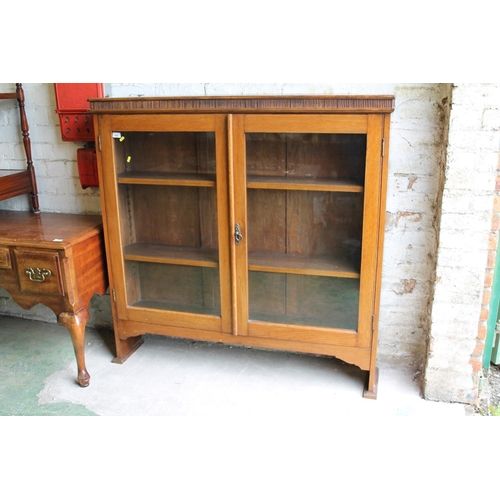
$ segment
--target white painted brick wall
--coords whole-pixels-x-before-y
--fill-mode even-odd
[[[22,85],[25,90],[26,110],[30,131],[33,161],[37,174],[37,183],[39,191],[39,201],[41,210],[47,212],[90,213],[100,213],[99,188],[89,188],[83,190],[79,182],[76,158],[76,152],[79,147],[83,147],[83,143],[70,143],[62,141],[60,132],[53,84],[35,83],[27,83]],[[24,168],[26,164],[21,132],[19,126],[19,113],[16,101],[0,101],[0,168]],[[26,196],[0,202],[0,209],[15,210],[27,210],[29,206]],[[0,83],[0,92],[12,92],[15,88],[15,84]]]
[[[436,242],[435,220],[440,181],[440,166],[444,152],[443,136],[446,119],[446,100],[449,96],[449,85],[441,84],[432,86],[422,85],[408,85],[395,87],[396,108],[391,121],[391,136],[384,259],[379,330],[379,356],[395,363],[408,365],[420,370],[424,361],[426,341],[429,323],[428,316],[429,300],[432,287]]]
[[[439,224],[439,243],[437,257],[436,274],[429,335],[429,350],[425,372],[424,393],[426,398],[430,399],[473,403],[478,395],[477,377],[474,377],[471,359],[477,344],[479,323],[482,306],[489,241],[491,235],[493,206],[500,139],[500,84],[454,84],[453,88],[446,164],[444,170],[444,185]]]
[[[429,302],[433,288],[437,241],[435,223],[445,148],[443,135],[451,86],[447,84],[379,84],[342,83],[304,84],[271,83],[261,84],[196,83],[189,84],[170,83],[110,83],[105,85],[105,92],[112,97],[124,97],[141,95],[207,95],[318,94],[395,94],[397,107],[391,117],[391,132],[387,206],[387,218],[379,333],[379,356],[389,362],[422,369],[425,360],[429,321]],[[439,256],[445,282],[449,281],[449,273],[453,274],[453,257],[447,250],[446,243],[454,249],[465,239],[455,230],[459,226],[466,231],[473,219],[475,227],[486,233],[491,211],[489,176],[494,169],[490,162],[493,156],[494,139],[485,132],[498,126],[495,111],[496,89],[460,86],[455,89],[455,111],[453,126],[454,141],[468,141],[469,147],[449,157],[457,166],[447,178],[442,214],[449,217],[442,229],[444,247]],[[53,84],[25,84],[29,121],[42,210],[81,213],[100,213],[98,189],[81,189],[77,175],[76,150],[81,144],[64,143],[60,137]],[[6,110],[0,102],[0,155],[0,159],[20,163],[24,161],[23,148],[10,143],[20,140],[15,109]],[[101,324],[112,323],[108,297],[94,299],[91,314]],[[455,258],[457,263],[473,263],[482,243],[468,240],[470,235],[466,235],[464,247],[471,246]],[[21,311],[0,288],[0,313],[29,316],[33,311]],[[26,210],[27,202],[21,198],[0,202],[0,209]],[[481,271],[480,265],[473,271],[462,276],[473,283]],[[448,293],[457,302],[457,286],[449,286]],[[476,103],[477,95],[483,104],[481,111],[466,103]],[[10,90],[12,84],[0,84],[0,92]],[[473,196],[463,196],[471,186],[475,191]],[[3,130],[11,140],[3,142]],[[45,315],[38,310],[32,313],[38,317]],[[473,165],[473,177],[466,172]],[[482,146],[478,155],[476,140]],[[474,301],[477,292],[471,291]],[[464,378],[458,373],[457,381]]]

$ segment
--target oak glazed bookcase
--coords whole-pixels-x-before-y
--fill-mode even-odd
[[[90,99],[90,111],[94,117],[116,345],[116,362],[124,362],[141,344],[145,333],[332,356],[368,371],[364,397],[376,398],[377,384],[376,350],[383,242],[390,114],[394,107],[394,96],[242,96],[238,97],[159,97]]]

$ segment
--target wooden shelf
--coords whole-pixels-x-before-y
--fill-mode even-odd
[[[124,256],[125,260],[164,264],[170,264],[203,267],[210,267],[214,268],[218,267],[218,249],[209,249],[185,247],[179,247],[139,243],[135,243],[124,248]]]
[[[266,252],[249,252],[249,271],[256,271],[295,274],[349,278],[359,278],[359,274],[352,265],[339,258],[327,256],[306,256]],[[218,268],[218,251],[214,249],[208,249],[170,246],[135,243],[124,248],[124,256],[125,260],[137,261],[153,263],[183,265]]]
[[[287,254],[268,252],[249,252],[249,271],[256,271],[278,273],[296,274],[345,278],[355,278],[359,279],[360,273],[350,264],[342,259],[329,256],[306,256],[291,254]]]
[[[154,300],[141,300],[137,302],[130,305],[133,307],[160,310],[166,311],[181,312],[193,314],[200,314],[208,316],[220,317],[220,309],[199,307],[200,306],[191,305],[189,306]]]
[[[330,329],[331,336],[331,324],[343,326],[338,330],[344,330],[356,334],[358,322],[356,304],[350,304],[345,307],[349,314],[344,314],[337,312],[329,313],[326,309],[324,315],[315,317],[272,314],[259,313],[250,318],[250,322],[254,323],[274,324],[278,330],[283,325],[306,326],[310,328],[321,328]]]
[[[206,187],[215,187],[215,174],[179,174],[173,173],[151,172],[144,171],[146,172],[128,172],[117,175],[119,185],[120,184],[162,185],[183,186]]]
[[[247,187],[251,189],[307,190],[308,191],[325,191],[348,192],[359,193],[363,192],[363,186],[356,184],[351,181],[342,179],[343,180],[320,178],[296,177],[249,176],[248,176],[247,181]],[[153,172],[129,172],[118,175],[118,184],[153,185],[191,186],[198,187],[215,187],[216,182],[214,174],[180,174]]]
[[[247,177],[247,188],[260,189],[298,190],[317,191],[325,191],[348,192],[358,193],[363,192],[363,186],[356,184],[349,180],[341,179],[316,178],[304,177],[284,177],[262,176],[250,176]]]

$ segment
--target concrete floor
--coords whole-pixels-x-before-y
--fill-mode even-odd
[[[336,360],[298,354],[233,347],[148,335],[143,346],[122,365],[113,363],[113,336],[111,332],[87,328],[86,362],[91,378],[89,388],[80,388],[76,382],[76,368],[71,341],[67,330],[57,324],[0,316],[0,415],[123,416],[291,416],[298,417],[375,416],[460,417],[470,414],[470,409],[464,405],[424,401],[419,394],[418,382],[411,371],[380,365],[378,400],[374,401],[361,398],[366,374],[357,368]]]

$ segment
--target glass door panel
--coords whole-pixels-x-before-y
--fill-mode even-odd
[[[357,331],[358,323],[366,150],[366,134],[296,134],[246,133],[246,144],[248,262],[249,276],[249,319],[274,323],[353,330]]]
[[[358,325],[359,279],[352,279],[307,275],[261,272],[249,272],[249,313],[250,319],[267,322],[305,326],[356,330]]]
[[[247,182],[260,181],[260,177],[268,177],[281,178],[284,182],[298,181],[306,186],[314,181],[319,184],[331,185],[335,183],[353,188],[362,186],[364,182],[366,151],[366,134],[294,134],[246,133],[246,154]]]
[[[176,174],[179,178],[212,174],[212,180],[216,172],[215,155],[215,134],[211,132],[112,132],[115,140],[115,157],[118,173],[147,176],[154,173],[159,175],[166,174]]]
[[[127,305],[136,307],[221,316],[218,217],[216,180],[215,136],[214,132],[123,132],[113,131],[114,151],[121,211],[120,219]]]
[[[127,280],[131,284],[127,288],[127,297],[129,305],[146,308],[220,316],[220,295],[219,274],[217,269],[208,267],[180,265],[160,264],[130,260],[126,262],[126,272]]]

